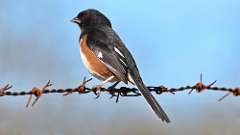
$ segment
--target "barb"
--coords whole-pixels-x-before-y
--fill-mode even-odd
[[[10,91],[6,91],[12,88],[9,84],[1,88],[0,89],[0,96],[23,96],[30,95],[27,102],[26,107],[28,107],[32,99],[33,94],[37,98],[32,102],[31,106],[34,106],[41,96],[45,94],[56,93],[62,94],[63,92],[63,96],[67,96],[74,93],[84,94],[93,93],[95,96],[96,90],[97,89],[93,88],[86,87],[86,84],[92,80],[92,78],[88,79],[87,80],[85,76],[82,82],[79,86],[75,88],[59,89],[47,89],[54,84],[50,84],[50,79],[41,89],[34,87],[29,91],[22,91],[18,92]],[[170,93],[174,95],[178,92],[181,92],[191,90],[187,93],[190,94],[195,90],[198,93],[200,93],[207,90],[210,91],[215,91],[226,92],[226,94],[217,101],[221,101],[227,97],[232,94],[234,96],[240,96],[240,87],[232,88],[231,88],[212,86],[216,84],[216,80],[206,86],[203,82],[203,77],[201,73],[200,76],[200,81],[196,83],[196,84],[191,86],[189,85],[181,87],[175,88],[169,88],[165,86],[161,85],[162,86],[149,86],[148,89],[152,92],[154,92],[159,95],[165,93]],[[118,101],[120,96],[127,97],[132,97],[141,96],[141,94],[138,89],[134,88],[123,87],[119,88],[114,88],[117,84],[117,83],[108,88],[101,88],[101,92],[106,92],[110,94],[111,96],[110,98],[116,97],[116,104]]]
[[[37,98],[33,101],[31,106],[33,107],[39,99],[43,94],[45,92],[46,88],[47,88],[53,85],[53,84],[50,83],[50,79],[43,87],[42,89],[36,88],[38,87],[33,87],[30,93],[30,97],[29,97],[27,102],[26,107],[29,107],[30,101],[31,103],[32,95],[33,95]]]
[[[78,92],[79,94],[82,93],[88,93],[88,91],[85,91],[90,88],[86,88],[85,85],[93,79],[91,78],[87,80],[86,77],[84,77],[82,82],[80,86],[75,89],[73,89],[69,91],[64,92],[63,96],[68,96],[68,95],[73,93],[74,92]]]
[[[12,84],[11,86],[8,84],[2,88],[0,88],[0,96],[4,96],[6,91],[12,88]]]
[[[199,93],[203,91],[211,88],[217,81],[215,79],[215,81],[211,83],[206,86],[207,85],[203,84],[203,83],[202,79],[203,81],[202,72],[200,75],[200,82],[196,83],[196,85],[192,87],[191,92],[190,90],[188,94],[191,94],[193,90],[195,90]]]

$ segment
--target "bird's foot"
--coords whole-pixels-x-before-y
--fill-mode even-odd
[[[114,89],[115,89],[115,87],[121,82],[119,81],[118,81],[116,82],[112,85],[109,87],[108,86],[108,90],[110,90],[110,94],[112,95],[111,97],[112,99],[115,95],[116,97]],[[117,103],[120,95],[120,92],[117,93],[116,103]]]
[[[96,99],[98,99],[100,97],[101,91],[103,85],[96,85],[91,89],[93,89],[95,96],[96,94]]]

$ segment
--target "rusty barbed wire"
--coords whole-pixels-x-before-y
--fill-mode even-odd
[[[45,94],[58,93],[60,94],[63,93],[63,96],[67,96],[73,93],[86,94],[93,92],[97,97],[97,88],[92,88],[86,87],[86,84],[92,80],[92,78],[88,79],[87,80],[85,76],[82,82],[79,86],[75,88],[57,89],[46,89],[53,85],[50,81],[50,80],[40,89],[41,88],[34,87],[29,91],[22,91],[18,92],[10,91],[8,90],[12,88],[12,86],[8,84],[1,88],[0,89],[0,96],[25,96],[30,95],[30,96],[27,102],[26,107],[29,107],[29,105],[31,101],[33,95],[37,98],[32,102],[31,106],[34,106],[39,99],[39,98]],[[165,86],[162,85],[158,86],[148,86],[148,89],[152,92],[154,92],[159,95],[163,93],[170,93],[174,95],[176,92],[180,92],[190,90],[187,94],[191,94],[194,90],[198,93],[200,93],[207,90],[225,92],[227,93],[217,101],[221,101],[228,96],[232,94],[234,96],[240,96],[240,87],[232,88],[221,87],[213,86],[217,82],[216,80],[213,82],[207,85],[204,84],[202,80],[202,73],[200,76],[200,81],[198,82],[194,85],[189,85],[181,87],[175,88],[169,88]],[[100,92],[106,92],[110,94],[112,98],[116,96],[116,102],[118,102],[119,95],[120,96],[128,97],[137,96],[141,96],[141,94],[138,89],[134,88],[123,87],[119,88],[114,87],[118,84],[117,83],[107,88],[102,87]]]

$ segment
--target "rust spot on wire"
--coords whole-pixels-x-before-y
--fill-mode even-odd
[[[232,90],[230,89],[231,90],[217,101],[221,101],[227,97],[231,94],[233,94],[235,96],[240,96],[240,88],[236,88]]]
[[[53,84],[50,83],[50,79],[43,87],[42,89],[36,88],[38,87],[33,87],[31,91],[30,97],[28,99],[28,103],[27,101],[26,107],[29,107],[30,101],[31,103],[32,95],[34,95],[36,97],[34,101],[33,101],[31,106],[33,107],[39,99],[43,94],[47,88],[53,85]]]
[[[90,92],[85,90],[87,90],[86,85],[86,84],[92,80],[92,78],[88,79],[85,78],[87,77],[84,77],[82,83],[80,84],[81,85],[76,88],[68,91],[63,94],[63,96],[66,96],[72,94],[74,92],[78,92],[80,94],[86,93]]]
[[[5,96],[5,92],[10,89],[12,88],[12,86],[8,84],[6,85],[2,88],[0,88],[0,96]]]
[[[193,87],[192,85],[192,88],[189,92],[188,94],[191,94],[193,90],[195,90],[199,93],[212,87],[217,81],[216,80],[213,82],[207,85],[206,86],[203,82],[203,78],[201,73],[200,76],[200,82],[196,83]]]

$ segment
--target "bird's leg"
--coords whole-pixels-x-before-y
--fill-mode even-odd
[[[115,76],[111,76],[99,84],[94,86],[94,87],[96,90],[95,94],[97,95],[96,99],[97,98],[101,97],[100,96],[102,86],[113,79]]]
[[[112,85],[109,87],[108,88],[109,90],[113,90],[120,82],[121,81],[118,81],[116,82]],[[116,100],[116,104],[117,103],[120,95],[120,92],[118,92]],[[111,98],[115,96],[115,92],[110,94],[112,94],[112,97]]]
[[[112,85],[109,87],[107,88],[109,89],[113,89],[121,82],[119,81],[116,82]]]

